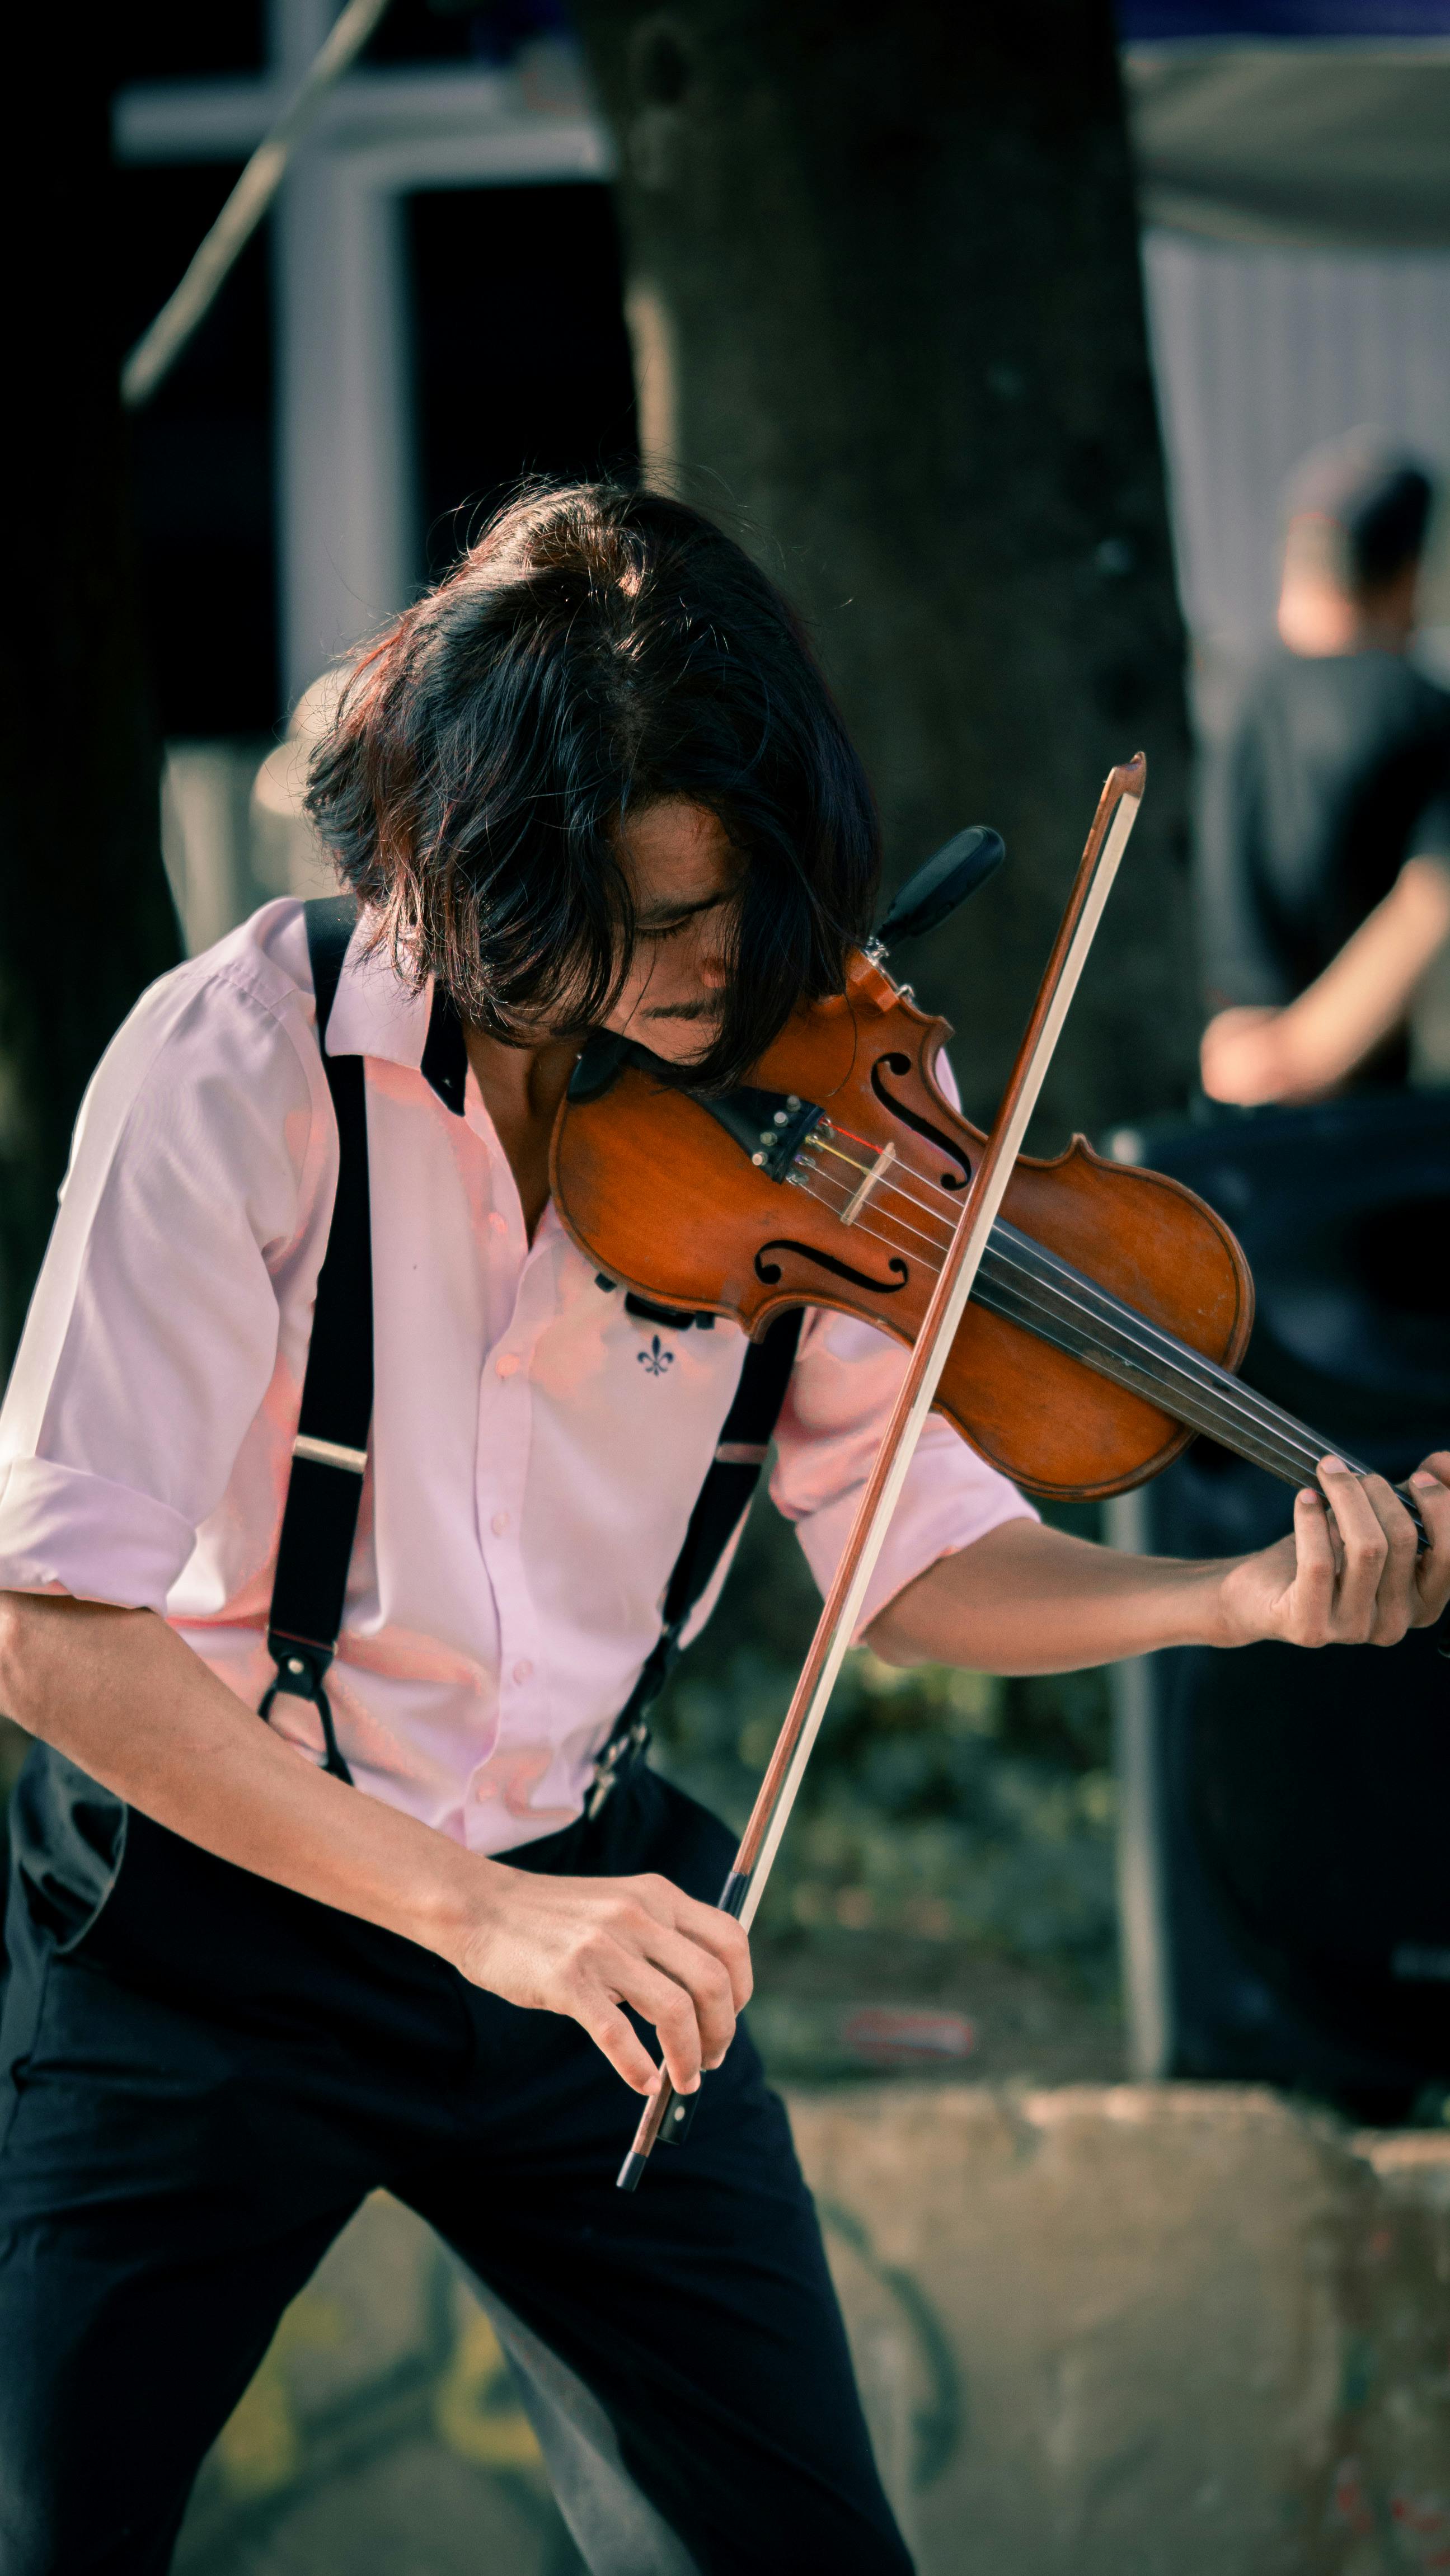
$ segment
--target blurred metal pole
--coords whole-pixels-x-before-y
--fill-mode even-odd
[[[256,148],[212,227],[205,236],[176,289],[126,359],[121,374],[121,397],[127,409],[139,409],[150,399],[205,316],[235,262],[273,200],[295,150],[310,127],[329,89],[356,59],[384,14],[389,0],[348,0],[286,109]]]
[[[404,199],[400,189],[374,183],[367,156],[331,151],[306,153],[288,177],[275,216],[275,381],[282,676],[289,707],[338,654],[405,606],[422,565],[414,460]]]
[[[1108,1669],[1118,1801],[1117,1864],[1119,1919],[1130,2072],[1138,2082],[1164,2078],[1171,2063],[1173,2048],[1172,2009],[1159,1801],[1160,1793],[1152,1681],[1146,1656],[1119,1661]],[[1115,1497],[1105,1507],[1103,1536],[1110,1546],[1134,1555],[1146,1552],[1149,1525],[1142,1489]]]

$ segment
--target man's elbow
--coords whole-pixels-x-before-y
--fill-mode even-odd
[[[961,1550],[936,1560],[901,1588],[881,1609],[863,1634],[863,1641],[882,1662],[905,1670],[928,1663],[953,1660],[954,1632],[961,1618]]]
[[[0,1711],[29,1733],[36,1733],[38,1639],[34,1596],[0,1590]]]
[[[910,1669],[932,1659],[921,1643],[909,1615],[903,1615],[900,1606],[903,1596],[899,1596],[880,1612],[863,1633],[861,1642],[883,1663],[899,1669]]]
[[[134,1622],[151,1614],[77,1600],[71,1595],[0,1590],[0,1711],[29,1734],[48,1739],[54,1718],[82,1684],[78,1663],[97,1623]]]

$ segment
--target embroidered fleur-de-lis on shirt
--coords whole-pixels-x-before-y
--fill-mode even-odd
[[[675,1359],[674,1351],[663,1349],[659,1334],[655,1333],[652,1337],[650,1351],[640,1350],[636,1355],[638,1363],[646,1368],[647,1373],[655,1377],[662,1376]]]

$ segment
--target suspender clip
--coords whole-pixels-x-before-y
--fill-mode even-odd
[[[613,1733],[598,1757],[585,1806],[586,1819],[592,1823],[600,1813],[618,1779],[643,1757],[651,1740],[651,1729],[642,1714],[626,1730]]]
[[[258,1714],[266,1722],[279,1694],[297,1698],[316,1706],[321,1723],[325,1748],[324,1770],[351,1786],[353,1777],[338,1744],[330,1704],[324,1684],[333,1658],[333,1647],[271,1629],[268,1634],[268,1648],[276,1667],[276,1676],[264,1695]]]

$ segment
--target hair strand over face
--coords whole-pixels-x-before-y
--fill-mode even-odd
[[[710,1089],[741,1080],[801,999],[841,989],[848,947],[865,934],[879,866],[877,823],[864,776],[805,638],[785,602],[739,547],[700,513],[662,496],[596,484],[530,490],[499,514],[452,572],[357,658],[313,764],[306,808],[399,970],[418,988],[434,976],[466,1018],[506,1038],[540,1026],[586,1029],[608,1014],[628,965],[635,924],[617,839],[622,818],[669,798],[711,810],[746,863],[726,942],[730,977],[716,1041],[680,1078]]]

